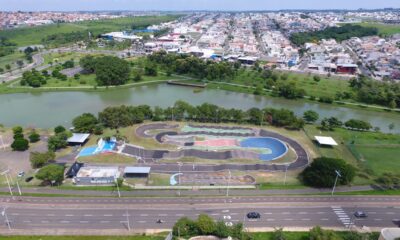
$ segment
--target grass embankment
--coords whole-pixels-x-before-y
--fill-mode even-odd
[[[303,240],[310,239],[310,236],[309,232],[283,232],[284,238],[284,239],[289,240]],[[276,239],[273,232],[263,232],[259,233],[251,233],[253,240],[272,240]],[[335,232],[336,235],[341,239],[354,239],[352,238],[359,239],[351,236],[355,234],[354,233],[350,231],[346,232]],[[364,239],[373,240],[377,240],[379,237],[379,233],[372,233],[370,234],[360,234],[364,236],[363,240]]]
[[[352,164],[360,169],[359,173],[355,180],[354,184],[367,184],[372,183],[375,178],[385,173],[400,174],[400,157],[400,135],[396,134],[388,134],[372,132],[364,132],[352,131],[344,129],[335,129],[335,131],[322,131],[315,126],[307,125],[304,130],[310,138],[312,138],[317,135],[324,136],[330,136],[334,138],[339,145],[334,147],[320,147],[314,142],[315,147],[318,149],[320,155],[328,157],[341,158]]]
[[[42,39],[55,34],[62,34],[74,32],[91,32],[93,36],[104,33],[114,31],[120,31],[140,28],[144,28],[150,25],[171,21],[177,19],[180,15],[167,15],[163,16],[150,16],[128,17],[107,20],[85,21],[74,23],[66,23],[56,24],[34,27],[29,27],[0,31],[0,37],[7,37],[10,41],[15,43],[19,46],[25,46],[35,44],[43,44]],[[84,35],[88,37],[88,34]]]
[[[136,235],[138,236],[2,236],[2,240],[39,240],[37,239],[44,240],[164,240],[166,235],[143,236]]]

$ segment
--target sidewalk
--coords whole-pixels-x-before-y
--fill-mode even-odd
[[[221,188],[217,190],[147,190],[143,190],[121,191],[121,196],[126,197],[174,197],[179,196],[183,197],[206,196],[226,196],[226,189]],[[100,197],[114,197],[118,196],[117,191],[87,190],[68,190],[46,187],[41,188],[21,188],[23,194],[52,194],[77,196]],[[327,194],[331,193],[331,189],[302,188],[303,189],[271,190],[257,190],[231,189],[229,190],[230,196],[254,196],[277,195],[293,195],[316,194],[326,193]],[[335,192],[342,192],[365,191],[373,190],[372,186],[354,186],[352,187],[337,187]],[[0,187],[0,192],[7,194],[9,189],[5,187]],[[17,195],[17,190],[14,188],[14,194]]]

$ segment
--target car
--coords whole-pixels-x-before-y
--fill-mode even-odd
[[[33,178],[31,175],[29,178],[28,176],[25,180],[25,182],[29,182],[34,179]]]
[[[18,173],[18,177],[20,177],[20,178],[24,176],[26,174],[24,173],[26,172],[22,171]]]
[[[363,211],[359,211],[361,210],[357,211],[354,213],[354,215],[355,217],[360,218],[366,218],[368,215]]]
[[[247,218],[250,219],[257,219],[261,218],[261,217],[260,213],[256,212],[250,212],[247,214]]]

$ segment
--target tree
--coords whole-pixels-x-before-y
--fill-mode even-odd
[[[186,217],[183,217],[178,220],[173,227],[173,236],[180,237],[190,236],[194,236],[198,234],[199,232],[197,227],[196,222]]]
[[[317,226],[310,230],[310,240],[341,240],[341,239],[334,231],[328,230],[323,230],[321,227]]]
[[[397,104],[395,100],[393,99],[389,102],[389,106],[388,104],[389,108],[394,109],[397,107]]]
[[[54,128],[55,135],[56,134],[61,133],[66,131],[65,127],[64,127],[60,125]]]
[[[4,73],[4,69],[2,68],[0,68],[0,74]]]
[[[200,214],[198,217],[197,221],[197,225],[199,229],[201,235],[210,235],[214,233],[216,229],[215,223],[213,219],[207,215],[203,214]]]
[[[79,79],[80,81],[80,74],[76,73],[78,74],[74,74],[74,79],[78,81]]]
[[[345,126],[352,129],[363,130],[370,130],[372,127],[373,126],[369,123],[365,121],[353,119],[351,119],[345,122]]]
[[[157,76],[158,72],[157,74],[157,66],[153,63],[150,62],[146,64],[144,70],[145,75],[150,76]]]
[[[34,130],[33,129],[28,137],[30,142],[33,143],[40,141],[40,135]]]
[[[338,179],[337,185],[346,185],[350,183],[355,176],[356,170],[352,165],[346,163],[344,160],[324,157],[316,158],[301,174],[302,179],[304,183],[309,186],[316,187],[333,187],[336,177],[336,172],[334,171],[339,171],[341,175]]]
[[[314,82],[318,83],[319,82],[321,81],[321,77],[317,75],[314,75],[313,78]]]
[[[24,63],[22,60],[18,60],[17,59],[16,64],[19,66],[17,67],[21,69],[23,67]]]
[[[26,139],[22,138],[18,138],[16,139],[15,139],[13,143],[11,145],[12,150],[15,151],[26,151],[29,147],[29,141]]]
[[[316,112],[312,110],[307,110],[309,111],[304,112],[303,117],[304,120],[309,123],[315,123],[319,118],[319,114]]]
[[[59,149],[64,148],[68,145],[68,144],[67,140],[69,135],[65,132],[60,132],[62,133],[59,133],[54,136],[49,137],[48,140],[48,150],[53,152]]]
[[[64,166],[63,166],[56,164],[50,164],[41,168],[36,175],[36,178],[48,184],[54,185],[55,184],[60,184],[64,179]]]
[[[5,67],[8,72],[12,71],[11,70],[11,68],[10,64],[6,64]]]
[[[130,67],[129,63],[125,60],[121,59],[117,57],[109,56],[106,56],[97,58],[95,66],[96,80],[99,85],[109,86],[110,85],[120,85],[125,84],[129,80],[130,72]]]
[[[85,113],[73,119],[72,123],[74,128],[75,133],[76,132],[87,133],[92,133],[98,123],[98,121],[96,117],[93,114],[89,113]]]
[[[55,158],[56,157],[54,152],[49,151],[49,152],[42,153],[38,152],[31,152],[30,155],[30,160],[32,168],[36,169],[42,167],[50,161],[54,160]]]

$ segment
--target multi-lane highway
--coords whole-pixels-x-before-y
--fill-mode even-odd
[[[111,229],[128,230],[128,226],[135,231],[149,229],[170,229],[179,218],[184,216],[195,218],[200,214],[205,213],[218,220],[224,221],[228,224],[233,223],[243,222],[247,228],[300,227],[312,227],[318,225],[334,228],[360,227],[365,226],[372,228],[395,227],[400,218],[400,197],[368,197],[350,196],[330,197],[326,196],[318,197],[278,196],[274,197],[247,197],[225,198],[87,198],[56,198],[50,197],[46,198],[26,197],[13,199],[8,197],[0,197],[0,208],[4,206],[12,231],[31,229],[47,231],[56,231],[72,229],[98,230]],[[246,219],[246,214],[251,211],[255,211],[261,213],[261,218],[256,220]],[[368,218],[358,219],[352,215],[357,209],[367,212]],[[0,231],[9,231],[6,224],[0,224]],[[0,221],[6,223],[5,216],[0,216]],[[164,223],[156,223],[159,218]]]

